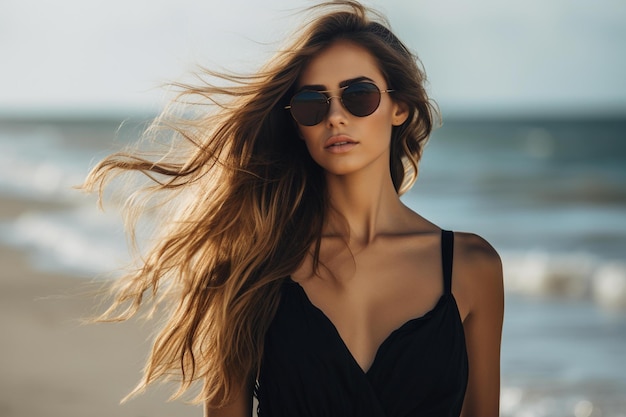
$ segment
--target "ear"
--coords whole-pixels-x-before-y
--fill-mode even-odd
[[[407,119],[409,115],[408,105],[403,102],[394,102],[394,105],[392,117],[392,126],[399,126],[403,124]]]

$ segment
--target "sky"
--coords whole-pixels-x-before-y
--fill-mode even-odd
[[[160,86],[168,81],[189,80],[198,66],[252,72],[268,58],[301,19],[296,12],[315,2],[304,0],[227,0],[0,0],[0,113],[49,112],[154,112],[163,105],[168,96]],[[363,2],[380,10],[387,16],[394,31],[420,57],[428,76],[427,90],[444,111],[461,114],[575,113],[626,114],[626,0],[373,0]]]

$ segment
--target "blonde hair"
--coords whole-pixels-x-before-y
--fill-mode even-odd
[[[84,189],[102,191],[110,179],[123,172],[141,172],[151,178],[151,183],[139,189],[132,198],[128,218],[133,219],[146,211],[146,201],[135,198],[137,193],[176,203],[178,210],[170,217],[158,217],[163,224],[158,239],[146,252],[139,267],[115,282],[113,303],[99,320],[124,320],[134,315],[144,302],[144,295],[151,294],[167,307],[168,316],[155,341],[141,382],[134,393],[158,379],[176,377],[181,384],[174,397],[182,396],[196,380],[202,382],[202,388],[196,399],[218,407],[227,404],[242,387],[255,379],[263,352],[263,341],[280,299],[280,285],[300,264],[313,247],[314,265],[318,266],[321,231],[329,204],[323,173],[310,157],[285,106],[293,93],[299,74],[310,59],[339,38],[364,46],[377,59],[395,99],[407,104],[410,118],[402,125],[393,128],[390,170],[397,193],[405,192],[415,181],[421,152],[433,126],[434,111],[424,89],[424,75],[417,60],[389,29],[385,19],[355,1],[340,1],[320,4],[309,9],[314,15],[292,42],[255,75],[237,76],[207,71],[208,75],[218,77],[234,85],[223,87],[208,83],[200,86],[178,85],[182,90],[178,102],[200,100],[216,104],[219,111],[210,113],[204,106],[199,117],[176,116],[167,110],[155,120],[149,132],[172,131],[173,149],[181,149],[182,143],[192,144],[188,153],[174,152],[156,158],[136,150],[111,154],[92,169],[84,184]]]

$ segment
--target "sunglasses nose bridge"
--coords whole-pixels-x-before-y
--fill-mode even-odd
[[[343,88],[339,95],[328,95],[326,100],[330,112],[330,108],[332,107],[331,103],[331,99],[337,99],[337,100],[342,108],[349,111],[346,107],[346,106],[343,100]]]
[[[335,115],[339,109],[341,112],[346,111],[350,112],[349,111],[345,106],[342,95],[341,94],[339,95],[331,95],[327,96],[326,103],[327,101],[327,112],[326,117],[332,117],[334,113]],[[333,99],[337,99],[335,102],[335,106],[339,106],[333,109],[332,100]]]
[[[341,95],[329,95],[326,97],[326,101],[329,106],[331,103],[331,99],[336,98],[334,99],[339,99],[339,101],[342,101],[342,99]]]

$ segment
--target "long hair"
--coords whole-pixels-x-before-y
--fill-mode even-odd
[[[157,335],[141,381],[134,394],[156,380],[174,378],[181,384],[173,396],[181,396],[198,380],[202,387],[195,399],[219,407],[231,401],[243,385],[255,380],[261,361],[264,336],[279,303],[281,283],[312,250],[315,267],[318,263],[322,228],[329,204],[323,173],[309,155],[288,112],[284,108],[293,93],[300,74],[311,58],[340,38],[365,47],[377,60],[395,99],[406,104],[410,114],[405,124],[393,128],[390,167],[394,187],[400,195],[414,183],[422,150],[431,130],[435,113],[424,90],[424,75],[417,59],[390,30],[384,18],[355,1],[335,1],[311,7],[312,18],[296,33],[293,41],[256,74],[248,76],[230,75],[207,70],[207,75],[221,78],[228,87],[205,83],[199,86],[182,85],[178,102],[205,103],[198,116],[166,110],[153,123],[147,133],[158,135],[170,131],[173,152],[155,157],[135,149],[110,155],[93,168],[82,187],[102,193],[108,182],[118,174],[140,172],[151,180],[129,197],[128,219],[134,221],[147,211],[147,198],[170,203],[177,209],[168,215],[160,214],[158,235],[142,256],[138,267],[117,280],[112,292],[114,301],[98,320],[125,320],[137,313],[147,297],[152,297],[155,305],[164,305],[167,313],[164,324]],[[129,221],[130,236],[134,239],[134,223]]]

